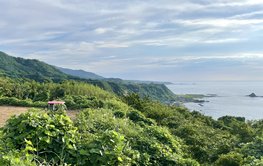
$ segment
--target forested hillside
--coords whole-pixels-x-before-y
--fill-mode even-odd
[[[124,95],[132,92],[140,94],[140,96],[148,96],[152,99],[164,102],[174,100],[175,96],[165,85],[161,84],[153,84],[137,83],[127,82],[120,79],[98,80],[100,79],[85,79],[78,77],[69,75],[62,72],[55,67],[47,64],[43,62],[36,60],[17,58],[8,55],[0,51],[0,77],[8,77],[16,79],[24,79],[26,78],[30,80],[34,80],[38,82],[50,82],[61,83],[64,81],[71,80],[80,81],[95,85],[107,91],[112,92],[118,95]]]
[[[136,94],[128,94],[123,97],[119,97],[114,94],[105,91],[97,87],[80,82],[68,81],[61,84],[52,83],[18,82],[12,80],[1,81],[1,102],[9,100],[15,103],[22,102],[35,104],[39,102],[43,103],[51,98],[57,98],[65,100],[68,107],[85,108],[72,121],[60,107],[56,112],[37,110],[32,110],[27,113],[12,117],[0,131],[0,165],[85,165],[156,165],[187,166],[210,165],[226,166],[253,165],[263,165],[263,156],[263,121],[252,121],[246,122],[244,118],[227,116],[214,120],[197,112],[189,112],[186,108],[170,106],[145,98],[141,98]],[[20,85],[15,88],[9,88],[15,85]]]
[[[52,66],[49,65],[43,62],[36,60],[32,60],[20,58],[12,57],[2,52],[0,52],[0,75],[3,76],[7,76],[13,78],[27,78],[42,82],[45,81],[59,81],[64,80],[69,78],[68,76]]]

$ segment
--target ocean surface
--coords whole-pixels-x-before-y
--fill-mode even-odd
[[[254,120],[263,119],[263,97],[256,97],[254,98],[246,96],[253,92],[258,96],[263,96],[263,82],[178,82],[171,85],[166,86],[176,94],[202,94],[206,95],[211,94],[216,94],[216,97],[205,97],[204,100],[210,101],[208,102],[202,103],[202,106],[197,103],[187,103],[183,104],[189,109],[199,111],[206,115],[211,116],[215,119],[227,115],[244,117],[248,120]]]

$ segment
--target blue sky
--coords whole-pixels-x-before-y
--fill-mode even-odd
[[[134,0],[41,0],[0,0],[0,50],[14,56],[38,59],[53,65],[75,69],[82,69],[100,74],[106,77],[119,77],[125,79],[179,81],[236,80],[263,80],[263,0]]]

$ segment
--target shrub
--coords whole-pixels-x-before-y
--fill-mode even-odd
[[[45,107],[48,105],[46,104],[48,103],[39,101],[35,102],[32,102],[32,100],[28,99],[23,100],[15,98],[16,97],[1,97],[0,100],[0,105],[6,105],[15,106],[30,107]]]
[[[219,156],[221,157],[214,163],[218,166],[240,166],[243,159],[242,157],[244,157],[241,154],[233,152],[230,152],[230,153]]]
[[[131,149],[125,139],[124,135],[121,134],[115,131],[110,130],[102,134],[96,134],[98,135],[96,138],[89,142],[84,141],[80,141],[82,142],[79,146],[79,159],[77,163],[79,165],[90,165],[94,166],[101,165],[132,165],[133,161],[135,165],[136,156],[137,157],[139,157],[138,152]]]
[[[37,154],[40,158],[38,160],[48,161],[55,163],[71,162],[72,154],[75,149],[75,138],[77,131],[69,117],[64,114],[66,113],[55,114],[57,113],[48,114],[47,112],[43,112],[29,111],[29,112],[22,114],[18,116],[14,116],[9,119],[3,129],[3,138],[5,141],[11,148],[19,150],[24,150],[28,147],[25,145],[29,145],[33,148],[29,151],[33,154]]]
[[[199,165],[196,161],[189,159],[182,154],[180,143],[176,137],[172,136],[167,129],[155,125],[149,126],[143,122],[151,119],[145,118],[140,112],[134,110],[129,114],[133,116],[135,121],[133,121],[127,118],[115,118],[115,111],[108,109],[86,109],[79,114],[76,121],[76,125],[79,129],[81,137],[85,145],[81,145],[80,149],[84,148],[85,152],[82,153],[87,156],[91,155],[89,150],[94,149],[94,145],[96,147],[98,154],[92,154],[97,162],[105,157],[100,154],[102,151],[99,147],[92,144],[95,143],[101,145],[102,139],[106,138],[103,136],[105,131],[115,131],[117,135],[121,135],[125,137],[125,138],[120,145],[126,144],[126,148],[123,149],[125,157],[125,161],[130,161],[125,165],[131,165],[135,163],[134,165],[194,165]],[[111,140],[104,142],[104,144],[111,144],[112,141],[116,142],[113,138],[111,142]],[[90,159],[86,159],[85,163],[89,162]],[[145,125],[138,125],[137,122],[140,124],[142,123]],[[118,164],[122,165],[124,163],[118,163]],[[101,165],[98,162],[97,165]],[[128,159],[131,158],[132,160]]]
[[[154,124],[154,121],[150,119],[145,117],[143,114],[138,111],[134,110],[130,111],[127,115],[127,117],[131,120],[136,123],[141,122],[146,123],[144,124],[150,125]]]

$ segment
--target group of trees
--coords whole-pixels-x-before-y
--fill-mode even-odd
[[[61,83],[52,83],[54,82],[40,83],[35,81],[29,80],[22,80],[24,79],[17,80],[6,78],[0,78],[0,104],[5,105],[29,106],[42,107],[46,106],[47,101],[52,100],[58,99],[65,100],[68,107],[76,109],[77,108],[87,108],[91,105],[101,104],[100,100],[103,100],[107,98],[112,98],[116,95],[105,91],[98,87],[83,82],[75,81],[65,81]]]
[[[44,106],[48,100],[61,99],[66,100],[69,108],[86,108],[90,105],[85,101],[89,100],[93,100],[92,103],[100,101],[93,101],[96,99],[104,100],[106,98],[112,97],[116,95],[121,96],[128,94],[132,92],[138,92],[142,96],[148,96],[152,99],[159,100],[166,100],[173,99],[174,95],[164,85],[148,84],[126,84],[122,83],[118,84],[113,82],[107,82],[99,80],[84,80],[80,81],[66,80],[59,83],[55,83],[51,81],[45,82],[37,82],[33,80],[25,79],[12,79],[5,77],[0,77],[0,104],[18,105],[23,106],[37,106],[35,107]],[[102,90],[101,87],[106,90]],[[35,101],[37,103],[34,105]]]
[[[215,120],[196,111],[191,112],[184,108],[169,106],[156,102],[152,101],[147,98],[142,99],[136,93],[123,98],[125,103],[134,108],[139,110],[144,116],[153,120],[160,126],[167,128],[173,136],[181,138],[187,147],[186,150],[191,157],[203,165],[220,165],[224,166],[253,165],[263,165],[263,124],[263,120],[257,121],[247,121],[242,117],[225,116]]]
[[[197,161],[191,158],[185,151],[185,145],[181,139],[172,135],[167,128],[157,125],[155,121],[144,116],[141,112],[130,107],[119,100],[115,99],[110,101],[105,101],[101,108],[91,108],[81,111],[73,122],[63,111],[52,112],[48,112],[37,110],[33,110],[8,120],[6,124],[2,129],[0,135],[1,139],[0,144],[0,165],[95,165],[152,165],[199,165]]]
[[[73,121],[68,117],[64,111],[48,112],[39,110],[31,111],[9,119],[4,127],[0,131],[0,165],[107,165],[178,165],[182,166],[215,165],[221,166],[258,165],[263,165],[263,120],[257,121],[247,121],[241,117],[225,116],[215,120],[196,111],[190,112],[186,108],[166,105],[146,97],[142,98],[137,94],[128,94],[121,97],[103,90],[95,86],[81,82],[71,81],[66,81],[62,83],[38,83],[34,81],[20,81],[9,79],[0,79],[0,104],[6,104],[7,100],[11,104],[28,101],[37,104],[52,99],[60,98],[66,101],[67,106],[73,108],[86,108],[77,115]]]

